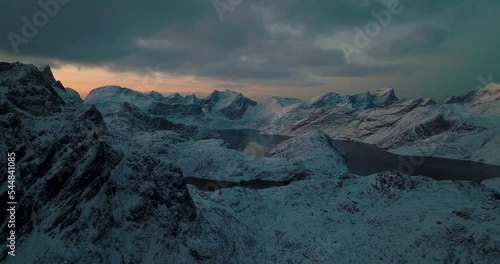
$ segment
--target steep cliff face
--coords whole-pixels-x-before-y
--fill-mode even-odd
[[[245,97],[240,93],[235,92],[233,91],[227,90],[222,92],[218,91],[215,91],[206,98],[200,100],[196,103],[201,106],[205,113],[212,115],[217,115],[221,116],[230,120],[237,120],[243,117],[245,113],[249,108],[249,107],[257,105],[257,103]]]
[[[370,109],[359,114],[334,136],[339,138],[375,144],[396,153],[435,156],[480,161],[492,164],[500,164],[496,149],[500,146],[499,136],[500,132],[499,122],[500,104],[496,90],[498,85],[492,84],[479,90],[470,92],[463,96],[454,97],[443,103],[435,102],[429,99],[408,99]],[[426,153],[418,153],[422,149],[430,149],[433,151]]]
[[[326,107],[333,108],[342,105],[344,109],[347,105],[354,110],[364,110],[376,107],[384,104],[388,104],[399,100],[396,96],[393,88],[386,88],[380,90],[373,94],[369,92],[360,94],[342,96],[334,92],[330,92],[315,98],[310,101],[310,105],[315,107],[322,108]]]
[[[196,104],[199,100],[197,96],[193,94],[185,96],[182,96],[182,95],[178,93],[174,93],[164,97],[163,100],[165,103],[172,104],[184,104],[189,105]]]
[[[0,159],[6,160],[6,153],[15,152],[17,163],[16,195],[17,199],[16,224],[18,257],[9,259],[5,251],[0,254],[1,263],[258,263],[302,263],[395,262],[494,263],[500,256],[498,219],[500,198],[497,178],[481,184],[464,181],[436,181],[426,177],[410,177],[395,171],[385,171],[364,177],[350,173],[346,164],[349,157],[333,142],[332,137],[369,142],[408,154],[415,150],[415,145],[435,144],[434,155],[456,155],[470,159],[484,158],[497,162],[499,111],[496,85],[441,104],[427,99],[397,100],[392,89],[385,89],[377,93],[343,97],[332,94],[310,103],[290,98],[277,98],[258,104],[233,91],[217,92],[194,103],[169,103],[167,98],[155,93],[144,94],[125,88],[113,86],[96,89],[84,102],[52,76],[50,68],[39,69],[30,65],[0,63]],[[236,150],[215,137],[216,131],[205,131],[206,126],[218,128],[256,122],[256,127],[296,135],[273,144],[273,135],[249,137]],[[242,185],[220,186],[226,181],[239,182],[248,180],[271,180],[286,183],[257,190]],[[184,177],[198,177],[210,180],[206,190],[185,184]],[[7,186],[3,184],[0,190],[1,201],[7,200]],[[7,218],[0,221],[1,232],[7,232]],[[6,174],[0,174],[0,180],[6,183]],[[6,210],[6,203],[1,203],[0,210]]]
[[[2,108],[0,115],[0,128],[2,132],[1,157],[6,161],[6,153],[15,152],[17,162],[16,197],[18,203],[16,213],[16,228],[18,252],[24,252],[15,259],[16,263],[68,263],[77,259],[85,263],[99,263],[119,260],[128,263],[138,262],[156,255],[163,255],[165,250],[171,247],[165,258],[176,256],[176,252],[183,251],[174,243],[197,217],[196,211],[179,169],[166,162],[145,153],[135,156],[127,154],[134,151],[130,147],[125,155],[122,147],[117,145],[102,115],[94,105],[85,106],[80,102],[67,103],[55,92],[50,72],[46,67],[41,73],[35,66],[16,64],[0,64],[0,82],[3,87],[0,97]],[[146,120],[135,107],[129,107],[126,116],[133,116],[156,129],[174,129],[174,125],[165,120]],[[7,219],[3,218],[0,225],[3,232],[8,232]],[[3,184],[0,194],[1,198],[7,198],[7,188]],[[0,257],[4,261],[14,259],[8,259],[5,250]],[[6,183],[6,176],[2,173],[1,181]],[[144,248],[150,248],[146,254]]]
[[[201,117],[203,116],[203,111],[201,107],[195,104],[184,105],[182,104],[169,104],[161,102],[154,102],[150,107],[147,112],[152,115],[158,115],[167,117],[172,118],[183,119],[187,119]]]
[[[26,65],[18,63],[8,64],[10,63],[0,63],[0,84],[3,104],[8,103],[35,116],[46,116],[61,112],[61,107],[64,103],[52,86],[54,82],[54,77],[50,74],[41,72],[33,65]]]

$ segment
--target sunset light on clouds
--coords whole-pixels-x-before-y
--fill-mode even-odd
[[[62,81],[65,86],[70,87],[78,91],[84,98],[92,89],[107,85],[115,85],[132,88],[139,91],[144,92],[157,91],[166,94],[177,92],[182,93],[190,93],[203,94],[209,92],[214,89],[208,85],[189,76],[183,77],[169,77],[164,74],[156,72],[151,72],[151,74],[143,75],[133,72],[127,72],[119,73],[107,71],[105,68],[91,67],[85,67],[70,65],[66,65],[52,69],[55,76]]]
[[[0,0],[0,159],[5,165],[0,192],[7,213],[0,224],[4,250],[0,254],[0,263],[53,264],[80,263],[254,263],[265,264],[318,263],[500,263],[500,0],[86,0]]]
[[[384,87],[395,87],[400,97],[425,97],[440,99],[476,88],[479,76],[492,76],[492,82],[500,76],[497,58],[500,32],[497,23],[499,1],[397,1],[393,0],[321,1],[233,1],[233,6],[224,5],[222,1],[191,0],[185,1],[149,1],[145,4],[134,1],[122,1],[118,6],[112,2],[87,2],[58,0],[57,12],[43,23],[34,21],[33,16],[46,8],[35,2],[3,1],[4,10],[10,10],[0,25],[0,31],[7,33],[0,43],[0,56],[3,61],[12,62],[18,61],[40,65],[49,64],[62,82],[84,95],[94,88],[107,85],[121,85],[140,91],[156,90],[165,94],[175,92],[205,95],[214,90],[235,90],[255,99],[284,95],[306,99],[331,91],[343,94],[375,91]]]

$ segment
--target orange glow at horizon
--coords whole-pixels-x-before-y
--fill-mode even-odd
[[[311,96],[311,91],[307,88],[272,87],[260,86],[254,86],[243,88],[228,88],[216,87],[219,82],[207,79],[201,80],[195,78],[191,76],[175,77],[169,77],[164,74],[158,73],[146,74],[143,76],[133,72],[119,73],[109,71],[103,68],[93,67],[80,67],[72,65],[66,65],[59,68],[52,69],[55,78],[61,81],[65,87],[71,88],[77,91],[83,99],[89,92],[96,88],[109,85],[116,85],[133,89],[140,92],[147,93],[154,90],[163,94],[168,94],[177,92],[183,94],[189,94],[193,93],[202,96],[207,95],[215,90],[224,90],[228,89],[243,93],[247,97],[255,99],[260,99],[269,98],[273,96],[294,97],[306,98]]]
[[[99,87],[110,85],[116,85],[136,90],[140,92],[146,92],[155,91],[166,94],[177,92],[182,93],[208,93],[214,90],[212,83],[202,82],[191,77],[169,77],[159,74],[155,74],[140,76],[139,74],[131,72],[121,73],[110,72],[102,68],[92,67],[85,68],[74,66],[64,66],[56,69],[52,69],[54,75],[56,79],[61,81],[65,87],[71,88],[77,91],[83,98],[92,90]]]
[[[368,84],[374,80],[360,78],[355,80],[348,78],[322,79],[318,78],[316,80],[322,81],[326,84],[320,86],[312,87],[267,86],[259,85],[244,85],[247,87],[239,88],[238,86],[225,88],[219,86],[222,82],[205,78],[202,79],[191,76],[171,76],[161,73],[154,73],[141,75],[134,72],[128,72],[120,73],[112,72],[104,68],[94,67],[82,67],[67,64],[57,68],[52,69],[55,79],[60,80],[64,86],[76,90],[84,99],[90,91],[96,88],[109,85],[116,85],[129,88],[140,92],[147,93],[154,90],[165,95],[177,92],[183,94],[189,94],[194,93],[200,97],[204,97],[215,90],[224,90],[228,89],[243,93],[245,97],[260,101],[274,96],[298,98],[307,100],[328,92],[337,92],[345,94],[351,94],[355,92],[364,92],[367,87],[374,86]],[[350,90],[353,85],[360,88],[358,89]]]

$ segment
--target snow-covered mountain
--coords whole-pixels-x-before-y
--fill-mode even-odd
[[[215,90],[206,98],[201,99],[196,103],[203,108],[204,113],[212,116],[219,115],[231,120],[237,120],[241,118],[250,107],[257,105],[257,103],[245,97],[240,93],[235,92],[230,90],[220,91]]]
[[[250,138],[246,145],[240,147],[243,152],[226,148],[221,139],[209,139],[196,142],[189,141],[178,145],[177,149],[171,152],[171,160],[180,167],[187,177],[195,177],[207,179],[232,181],[251,180],[259,179],[280,181],[302,179],[309,177],[320,177],[341,172],[347,172],[345,161],[345,155],[339,148],[335,146],[327,135],[319,131],[311,131],[280,144],[271,150],[267,150],[264,156],[249,155],[260,151],[257,139]],[[272,137],[265,140],[272,141]]]
[[[459,96],[454,96],[449,99],[444,102],[446,103],[454,103],[463,104],[474,105],[496,101],[500,100],[500,84],[492,83],[480,89],[471,91],[463,95]]]
[[[76,92],[65,87],[54,78],[50,69],[15,63],[0,63],[0,158],[6,161],[6,153],[16,152],[17,165],[16,258],[2,251],[0,258],[1,263],[214,263],[494,263],[500,258],[500,232],[498,221],[500,210],[499,180],[495,177],[480,184],[464,181],[437,181],[427,177],[410,177],[395,171],[385,171],[369,176],[351,174],[346,164],[349,157],[331,138],[341,138],[373,143],[395,152],[419,154],[454,157],[498,164],[499,113],[498,83],[442,103],[426,99],[397,100],[392,89],[372,94],[338,97],[333,94],[311,102],[277,97],[258,104],[239,93],[229,91],[215,92],[206,98],[184,103],[171,103],[163,95],[155,93],[144,94],[127,88],[108,86],[94,89],[83,102]],[[272,135],[245,138],[237,149],[231,148],[210,129],[240,127],[244,125],[294,136],[274,146],[261,141],[273,141]],[[238,183],[259,180],[279,183],[259,189],[248,187],[227,188],[226,182]],[[204,187],[186,184],[186,176],[210,180]],[[2,173],[0,197],[7,199],[7,175]],[[6,217],[0,223],[3,235],[8,233]],[[7,210],[4,202],[0,209]]]
[[[402,100],[392,104],[367,110],[359,115],[352,121],[339,133],[335,136],[339,138],[360,141],[375,144],[396,153],[412,154],[422,156],[436,156],[487,162],[493,164],[500,164],[499,156],[495,155],[500,147],[500,129],[498,125],[500,120],[500,102],[498,98],[498,84],[492,84],[484,88],[459,97],[455,97],[443,103],[436,103],[429,99],[412,99]]]
[[[114,145],[113,135],[96,107],[88,107],[76,102],[65,102],[54,89],[51,76],[31,65],[1,63],[0,68],[0,102],[2,110],[0,114],[0,126],[2,133],[1,156],[5,161],[7,152],[15,152],[18,172],[15,187],[17,200],[16,220],[17,252],[21,252],[12,260],[4,249],[0,256],[3,263],[67,263],[77,260],[83,263],[110,262],[116,261],[133,262],[160,258],[166,260],[180,259],[190,255],[175,244],[181,244],[183,232],[187,232],[186,224],[193,223],[197,217],[195,209],[179,169],[142,151],[140,156],[128,154],[139,150],[130,145],[125,153],[119,145]],[[7,180],[3,173],[2,180],[1,197],[7,199]],[[171,249],[165,253],[166,244],[154,249],[164,239],[171,242]],[[7,219],[2,219],[1,224],[2,233],[7,233]],[[150,247],[150,253],[140,253],[143,247]]]
[[[32,115],[39,116],[51,115],[55,112],[60,112],[64,102],[52,86],[55,82],[54,76],[47,76],[46,72],[41,72],[38,68],[33,65],[25,65],[18,63],[0,63],[0,93],[2,96],[2,104],[9,108],[16,107]],[[62,90],[59,92],[63,93],[66,92]]]
[[[259,129],[267,133],[297,135],[312,129],[319,129],[324,131],[333,136],[339,133],[339,131],[357,116],[365,110],[384,105],[389,105],[398,101],[393,89],[383,89],[374,94],[368,93],[342,96],[336,93],[332,92],[322,95],[307,102],[289,99],[287,100],[294,103],[282,104],[276,97],[257,105],[254,110],[250,111],[247,118],[249,124],[253,124],[255,129]]]
[[[84,101],[84,104],[89,105],[96,105],[99,109],[103,109],[117,104],[126,103],[131,103],[133,104],[142,110],[148,109],[153,102],[157,101],[154,97],[131,89],[118,86],[103,86],[105,87],[100,87],[93,90],[88,94]]]
[[[164,100],[166,103],[173,104],[184,104],[188,105],[192,104],[196,104],[199,100],[196,95],[193,94],[189,95],[183,96],[178,93],[174,93],[164,97],[163,101]]]
[[[360,94],[342,96],[334,92],[330,92],[315,98],[310,101],[310,105],[320,108],[327,107],[339,107],[346,108],[348,107],[354,110],[364,110],[375,107],[385,104],[394,102],[399,100],[396,96],[393,88],[386,88],[378,91],[374,94],[368,92]]]
[[[255,107],[249,109],[243,118],[244,120],[248,120],[249,127],[253,127],[261,129],[267,126],[278,126],[282,118],[286,119],[293,116],[293,113],[304,113],[303,109],[308,107],[306,103],[301,100],[297,99],[285,98],[277,97],[273,97],[260,103]]]
[[[161,101],[168,104],[193,104],[197,103],[198,99],[196,95],[192,94],[191,95],[183,96],[181,94],[177,93],[173,93],[166,96],[164,96],[160,93],[155,91],[151,91],[148,95],[159,101]]]
[[[186,123],[199,122],[206,119],[211,120],[237,120],[241,118],[249,108],[256,105],[257,103],[245,97],[240,93],[228,90],[221,92],[216,90],[207,97],[200,100],[194,95],[183,96],[177,93],[165,97],[155,91],[148,94],[141,93],[131,89],[117,86],[106,86],[92,90],[84,101],[84,105],[96,105],[100,111],[107,112],[109,108],[124,103],[128,103],[137,107],[142,111],[155,115],[161,115],[167,118],[171,118],[181,122],[186,121]]]
[[[440,182],[421,177],[409,177],[390,171],[366,177],[347,174],[296,181],[287,186],[256,191],[243,188],[224,189],[211,193],[189,187],[196,207],[200,209],[200,214],[210,216],[212,226],[238,221],[242,227],[251,229],[256,240],[251,249],[259,253],[258,257],[250,257],[242,263],[254,262],[263,263],[447,263],[495,263],[498,256],[499,236],[498,219],[498,193],[490,189],[465,182]],[[244,235],[239,233],[232,235],[235,239]]]
[[[317,107],[332,107],[338,104],[343,103],[348,101],[348,97],[344,96],[342,96],[334,92],[331,92],[324,94],[312,99],[310,102],[311,105]]]

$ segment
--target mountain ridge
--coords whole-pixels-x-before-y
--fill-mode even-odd
[[[454,155],[470,160],[483,158],[498,164],[499,112],[495,86],[478,93],[481,104],[433,102],[425,99],[404,99],[363,110],[347,105],[316,107],[304,102],[274,97],[260,107],[244,99],[242,93],[218,92],[200,104],[169,104],[157,95],[138,95],[136,91],[115,86],[97,90],[87,101],[70,100],[60,95],[71,91],[57,88],[47,73],[33,67],[0,64],[0,128],[3,136],[0,146],[0,158],[7,160],[6,153],[16,152],[17,176],[16,246],[19,253],[14,260],[2,250],[0,262],[11,263],[107,263],[295,263],[302,260],[306,263],[390,262],[407,262],[494,263],[500,256],[500,231],[498,225],[498,177],[479,184],[466,181],[436,181],[429,177],[405,175],[398,171],[385,171],[367,176],[354,175],[345,164],[348,158],[333,139],[339,137],[373,143],[406,153],[422,154],[427,143],[433,155]],[[223,140],[216,137],[217,129],[246,127],[254,123],[261,131],[294,136],[267,149],[258,142],[273,142],[274,134],[263,135],[255,133],[242,142],[241,151],[229,148]],[[224,181],[259,180],[287,181],[286,185],[258,190],[241,187],[225,188]],[[202,189],[186,184],[183,177],[194,177],[211,180]],[[370,97],[365,93],[354,101],[362,108],[370,101],[359,101]],[[8,218],[3,218],[0,227],[6,234]],[[5,183],[0,190],[0,197],[8,197]],[[391,91],[382,91],[380,97],[390,97]],[[7,183],[6,173],[0,179]]]

